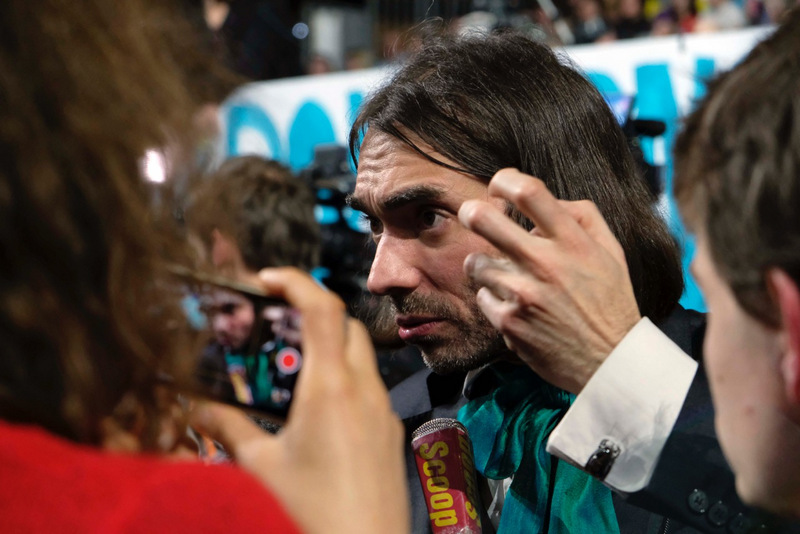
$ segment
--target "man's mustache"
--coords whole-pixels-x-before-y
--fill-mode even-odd
[[[426,315],[447,318],[458,318],[460,315],[457,307],[444,299],[434,295],[427,295],[416,292],[403,295],[393,295],[387,296],[391,301],[392,316],[399,314],[404,315]],[[473,298],[481,286],[470,279],[467,283],[467,288],[465,295],[462,299],[469,299],[468,294]],[[473,304],[476,308],[478,304]],[[388,299],[384,296],[383,300]]]
[[[453,317],[458,315],[451,305],[443,300],[436,297],[423,295],[416,293],[412,293],[402,296],[391,296],[391,303],[392,315],[426,315],[440,317]]]

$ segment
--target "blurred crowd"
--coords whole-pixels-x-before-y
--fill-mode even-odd
[[[652,36],[659,36],[734,30],[750,26],[779,23],[786,12],[795,4],[797,0],[536,0],[527,2],[515,2],[520,6],[503,17],[484,12],[474,12],[457,19],[456,24],[462,31],[474,28],[487,30],[507,26],[523,32],[536,39],[555,46],[578,45]]]
[[[308,45],[310,8],[303,2],[248,0],[185,0],[198,22],[206,24],[215,47],[227,57],[229,65],[249,79],[266,80],[290,76],[322,74],[342,70],[357,70],[395,61],[406,56],[411,45],[404,37],[423,19],[441,15],[455,31],[464,32],[511,28],[555,47],[605,42],[635,38],[733,30],[745,27],[778,23],[797,0],[511,0],[504,2],[474,1],[455,4],[451,2],[432,3],[427,11],[419,14],[410,4],[392,9],[403,11],[400,17],[378,2],[363,2],[360,8],[350,6],[349,10],[369,12],[367,33],[372,35],[372,46],[359,46],[342,50],[341,58],[335,58]]]
[[[544,32],[547,40],[556,44],[585,44],[643,37],[733,30],[749,26],[778,23],[785,12],[795,4],[793,0],[568,0],[569,9],[565,17],[557,16],[553,18],[544,10],[534,10],[536,24]]]

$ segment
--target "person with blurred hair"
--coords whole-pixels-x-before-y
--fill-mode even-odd
[[[179,283],[168,271],[168,264],[189,261],[168,220],[155,217],[141,176],[140,160],[148,149],[175,145],[189,130],[195,104],[186,84],[190,70],[206,66],[180,20],[173,19],[171,3],[140,0],[79,2],[10,0],[0,3],[0,251],[0,327],[2,338],[0,369],[0,515],[4,532],[174,532],[178,531],[353,532],[408,532],[403,479],[400,426],[391,411],[364,328],[346,318],[342,302],[295,269],[266,270],[248,281],[300,309],[306,361],[287,424],[279,436],[267,436],[236,409],[202,403],[189,414],[193,424],[225,445],[239,466],[205,466],[178,453],[187,422],[176,401],[193,368],[194,341],[179,302]]]
[[[252,155],[229,158],[212,174],[201,181],[191,192],[185,216],[189,228],[203,243],[213,267],[220,272],[246,271],[256,273],[266,267],[293,266],[309,272],[317,266],[320,258],[320,229],[314,214],[315,199],[310,187],[279,162]]]
[[[705,347],[705,362],[716,410],[715,424],[724,451],[736,476],[736,488],[745,502],[800,518],[800,211],[800,10],[794,9],[774,34],[758,45],[741,63],[711,83],[707,96],[687,120],[676,142],[676,169],[675,192],[682,213],[696,236],[697,251],[692,266],[709,308]]]
[[[644,15],[644,8],[642,0],[619,0],[617,7],[617,17],[614,21],[613,26],[615,37],[618,39],[626,39],[644,37],[650,33],[651,25]]]
[[[603,4],[598,0],[572,0],[570,4],[572,8],[572,33],[574,37],[574,44],[588,44],[608,40],[613,36],[612,29],[606,21],[603,11]]]

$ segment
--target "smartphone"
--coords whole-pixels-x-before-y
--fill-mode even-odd
[[[195,374],[197,390],[201,395],[281,420],[286,418],[294,393],[294,388],[303,362],[299,312],[283,300],[268,295],[258,288],[222,277],[177,267],[169,269],[184,281],[186,288],[184,307],[203,337],[203,346],[197,359]]]

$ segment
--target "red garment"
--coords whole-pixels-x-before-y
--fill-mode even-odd
[[[235,467],[224,465],[206,465],[188,461],[172,461],[154,456],[113,454],[67,441],[35,427],[12,425],[0,421],[0,531],[11,533],[198,533],[221,532],[235,534],[256,532],[295,533],[299,532],[275,498],[254,478]]]

